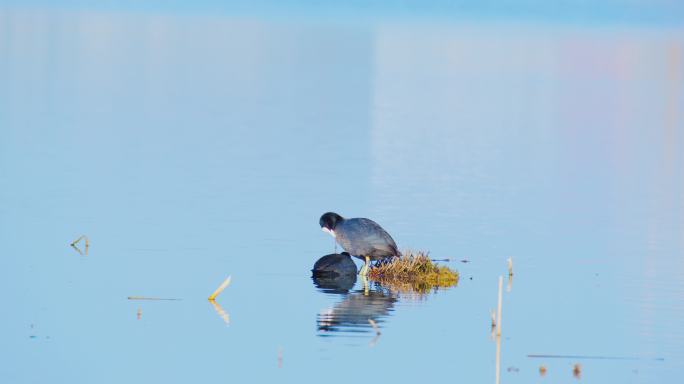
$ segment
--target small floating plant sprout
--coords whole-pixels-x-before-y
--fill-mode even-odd
[[[573,365],[573,375],[576,379],[580,379],[581,377],[581,368],[582,368],[581,364],[577,363]]]
[[[421,293],[426,292],[434,288],[445,288],[457,285],[459,278],[458,272],[453,270],[446,266],[441,266],[435,263],[429,258],[428,253],[420,251],[413,251],[407,250],[402,253],[402,256],[372,267],[368,274],[369,279],[376,281],[391,288],[393,287],[401,291],[416,291]]]
[[[85,239],[85,256],[88,256],[89,243],[89,239],[86,235],[82,235],[71,243],[70,242],[70,246],[76,250],[80,255],[84,255],[84,254],[78,246],[78,244],[81,240]]]
[[[216,312],[220,317],[226,325],[230,325],[230,316],[215,300],[222,291],[230,284],[231,280],[231,276],[228,276],[219,286],[208,298],[208,300],[213,307]]]

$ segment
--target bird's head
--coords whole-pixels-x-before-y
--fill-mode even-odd
[[[343,217],[333,212],[327,212],[320,217],[319,223],[323,231],[328,233],[335,238],[335,233],[334,231],[336,226],[339,222],[343,220]]]

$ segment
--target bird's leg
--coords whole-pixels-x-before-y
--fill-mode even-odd
[[[368,296],[369,294],[369,286],[368,281],[365,275],[361,275],[360,278],[363,286],[364,292],[364,296]]]
[[[365,276],[368,274],[369,267],[370,261],[370,257],[366,256],[365,257],[365,263],[364,265],[359,273],[360,275]]]

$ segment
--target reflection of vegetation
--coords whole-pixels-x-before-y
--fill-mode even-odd
[[[451,269],[446,266],[440,266],[432,262],[426,253],[420,252],[405,251],[401,257],[384,263],[380,263],[370,269],[368,276],[371,279],[392,290],[403,292],[415,292],[424,293],[434,288],[443,287],[451,287],[457,285],[459,277],[458,272]]]
[[[230,315],[214,300],[209,300],[209,301],[215,310],[218,315],[219,315],[226,325],[230,325]]]

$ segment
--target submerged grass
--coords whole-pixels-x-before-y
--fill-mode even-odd
[[[368,274],[369,278],[378,282],[383,285],[402,291],[409,291],[426,292],[434,288],[455,286],[458,282],[459,278],[458,272],[453,270],[446,266],[441,266],[436,264],[431,260],[426,252],[418,251],[404,251],[402,256],[386,263],[371,267]]]

